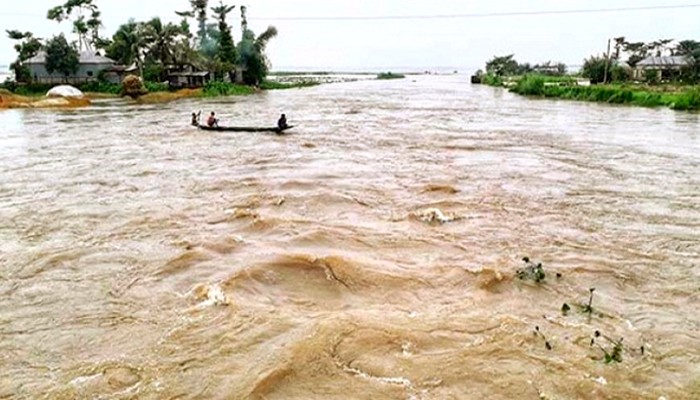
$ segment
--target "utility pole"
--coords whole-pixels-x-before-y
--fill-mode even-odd
[[[608,39],[607,51],[606,55],[605,68],[603,84],[606,84],[608,79],[608,74],[610,59],[611,43],[611,39]]]

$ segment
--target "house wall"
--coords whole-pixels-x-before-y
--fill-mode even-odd
[[[46,69],[45,64],[32,64],[28,65],[31,72],[31,75],[34,81],[42,83],[63,83],[65,82],[77,84],[97,80],[98,74],[103,70],[112,67],[112,64],[106,63],[104,64],[81,64],[77,72],[67,78],[62,74],[54,71],[51,75]]]

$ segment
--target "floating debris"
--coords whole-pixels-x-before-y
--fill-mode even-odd
[[[541,331],[539,326],[536,326],[535,329],[535,333],[534,331],[535,336],[541,337],[544,340],[546,349],[551,351],[553,349],[550,343],[547,339],[546,337]]]
[[[603,351],[604,355],[604,360],[606,364],[610,364],[614,362],[619,363],[623,362],[622,354],[624,350],[623,344],[624,338],[622,338],[616,341],[604,335],[602,335],[600,331],[596,330],[594,333],[594,337],[591,340],[591,347],[596,346]],[[599,341],[600,337],[604,339],[608,342],[609,346],[607,348],[600,344]]]
[[[524,269],[520,269],[516,271],[516,276],[521,280],[531,280],[537,283],[540,283],[544,281],[546,277],[546,275],[543,268],[542,263],[535,264],[530,261],[529,257],[525,257],[521,260],[527,265]]]
[[[563,315],[566,317],[571,309],[571,307],[566,303],[564,303],[562,306],[561,310]]]
[[[582,309],[584,313],[589,313],[587,314],[592,315],[593,311],[594,311],[592,306],[593,302],[593,296],[596,289],[594,288],[590,288],[589,291],[590,293],[589,300],[588,304],[583,306]]]

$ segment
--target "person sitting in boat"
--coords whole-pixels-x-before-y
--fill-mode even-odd
[[[215,112],[211,112],[211,113],[207,121],[207,125],[210,127],[218,127],[218,120],[215,115]]]
[[[191,124],[194,126],[198,126],[199,124],[198,118],[199,119],[197,114],[193,112],[192,115],[192,119]]]
[[[281,116],[279,120],[278,121],[278,128],[280,129],[284,129],[288,128],[288,126],[286,116],[285,114],[281,114]]]

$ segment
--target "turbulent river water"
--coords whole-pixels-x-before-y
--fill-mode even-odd
[[[464,76],[418,76],[398,81],[360,81],[240,97],[149,106],[107,101],[76,111],[12,110],[0,114],[0,398],[196,399],[699,399],[700,387],[700,115],[670,111],[521,98],[498,89],[468,85]],[[283,111],[296,127],[287,135],[204,132],[188,127],[190,112],[216,110],[225,125],[271,125]],[[525,255],[544,266],[545,281],[537,283],[515,277]],[[621,362],[606,363],[605,353],[617,357],[614,343],[622,339]],[[592,314],[583,311],[593,287]]]

